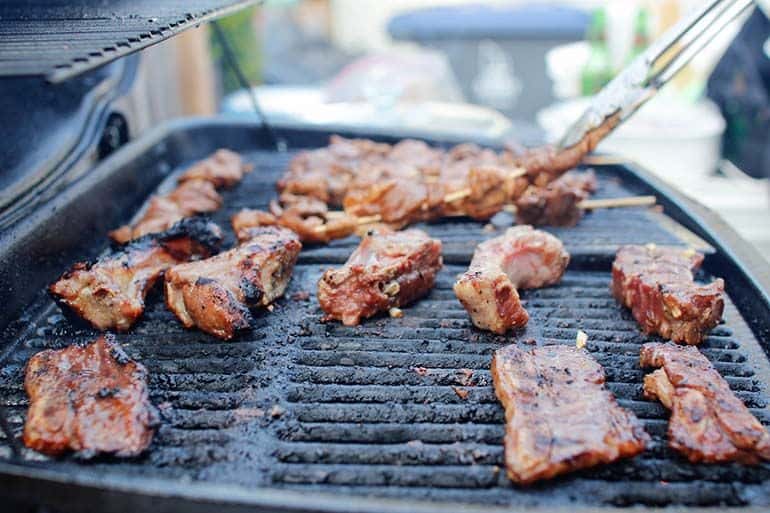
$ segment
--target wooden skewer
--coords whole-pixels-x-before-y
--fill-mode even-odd
[[[608,155],[587,155],[583,157],[581,163],[589,165],[612,165],[627,164],[629,161],[629,159],[618,156]]]
[[[635,197],[609,198],[588,200],[584,200],[578,203],[578,207],[585,210],[591,210],[605,208],[617,208],[639,206],[652,206],[656,204],[656,200],[655,196],[637,196]]]
[[[472,192],[470,188],[465,188],[452,192],[443,197],[443,201],[446,203],[451,203],[458,200],[468,197]],[[517,168],[508,175],[509,179],[517,178],[523,176],[527,174],[527,170],[524,168]]]

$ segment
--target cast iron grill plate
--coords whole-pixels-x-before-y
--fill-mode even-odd
[[[0,76],[42,75],[52,82],[60,81],[165,40],[187,29],[230,13],[257,2],[255,0],[171,0],[156,1],[144,0],[127,2],[82,0],[69,2],[38,2],[26,0],[4,1],[0,7]]]
[[[321,323],[314,287],[323,270],[344,261],[358,240],[353,238],[303,250],[287,295],[276,303],[274,312],[258,311],[253,328],[232,342],[221,342],[196,331],[184,330],[164,307],[159,292],[149,298],[145,316],[130,333],[117,336],[127,351],[149,369],[152,399],[162,412],[163,422],[147,455],[127,462],[104,458],[82,463],[72,456],[55,462],[25,449],[22,464],[68,473],[149,477],[177,483],[206,482],[349,495],[507,506],[766,505],[770,502],[770,466],[691,465],[666,446],[667,414],[659,404],[642,399],[638,355],[640,344],[657,338],[643,335],[627,311],[616,305],[609,292],[609,264],[619,243],[698,244],[707,252],[710,248],[660,213],[639,209],[590,213],[575,229],[553,229],[575,257],[560,285],[522,293],[531,318],[527,328],[504,337],[475,330],[451,289],[454,277],[465,269],[477,242],[500,233],[511,220],[501,216],[489,227],[463,219],[423,227],[444,242],[446,262],[432,293],[407,309],[402,319],[374,318],[355,328]],[[502,468],[503,413],[494,396],[489,371],[490,355],[504,343],[573,344],[578,328],[589,334],[588,348],[605,369],[610,390],[642,419],[654,442],[642,456],[524,488],[510,484]],[[0,372],[0,394],[14,432],[21,434],[27,402],[22,386],[24,363],[38,350],[93,339],[94,332],[67,322],[53,303],[42,295],[24,314],[24,327],[5,343],[19,342]],[[728,297],[724,321],[700,347],[762,423],[768,424],[766,392],[769,364],[752,332]],[[274,183],[292,155],[253,150],[245,155],[257,167],[238,188],[225,192],[225,208],[214,215],[232,241],[228,217],[242,207],[265,207],[274,194]],[[606,170],[598,169],[601,187],[597,197],[629,195],[640,192]],[[1,440],[0,457],[11,458],[7,440]]]

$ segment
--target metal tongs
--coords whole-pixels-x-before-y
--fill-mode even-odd
[[[702,7],[681,20],[667,31],[644,52],[635,59],[598,93],[594,96],[589,107],[583,114],[566,132],[558,144],[559,150],[568,149],[587,139],[589,151],[593,149],[600,140],[636,111],[679,72],[718,34],[730,23],[753,4],[753,0],[707,0]]]

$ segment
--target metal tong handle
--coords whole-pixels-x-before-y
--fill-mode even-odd
[[[680,71],[725,27],[753,4],[753,0],[709,0],[698,9],[674,25],[624,69],[593,98],[587,110],[566,132],[558,144],[559,149],[570,148],[583,140],[591,131],[603,127],[596,140],[592,141],[591,149],[621,122],[629,117]]]

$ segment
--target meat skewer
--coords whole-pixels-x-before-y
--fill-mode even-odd
[[[165,232],[146,235],[123,246],[92,263],[85,262],[77,263],[58,280],[49,287],[49,291],[65,312],[71,311],[87,321],[96,329],[103,330],[113,329],[123,331],[129,329],[144,311],[144,299],[162,273],[173,265],[196,258],[207,257],[215,251],[221,240],[221,232],[218,226],[201,218],[186,218]]]
[[[770,461],[770,434],[734,394],[725,380],[697,348],[690,346],[681,346],[671,343],[649,343],[642,346],[640,357],[641,366],[658,368],[644,377],[644,396],[649,399],[658,399],[671,413],[668,430],[669,445],[693,463],[721,463],[734,461],[746,464],[759,464],[762,460]]]
[[[166,304],[186,328],[195,326],[205,332],[225,340],[231,339],[238,330],[248,328],[251,320],[250,308],[269,305],[284,293],[290,279],[301,245],[296,235],[289,230],[276,227],[252,228],[250,238],[235,248],[206,259],[174,266],[167,271],[165,277]]]
[[[569,256],[560,240],[546,232],[535,230],[530,226],[519,226],[509,229],[502,235],[479,244],[475,251],[469,268],[454,285],[455,294],[467,311],[476,327],[503,335],[509,329],[526,325],[529,316],[519,300],[518,288],[538,288],[559,282],[569,262]]]
[[[696,251],[650,244],[646,246],[625,246],[619,249],[612,267],[612,292],[618,302],[631,309],[632,314],[646,333],[654,333],[676,342],[699,345],[711,329],[717,325],[722,316],[724,305],[724,281],[720,278],[705,286],[695,283],[693,274],[702,264],[704,256]]]
[[[24,383],[30,402],[23,433],[24,444],[37,451],[54,456],[72,450],[82,457],[90,457],[100,453],[109,453],[123,457],[139,455],[150,445],[159,417],[148,398],[147,371],[142,365],[130,359],[111,335],[105,335],[84,346],[74,345],[58,350],[45,350],[34,355],[27,364]]]
[[[491,367],[495,393],[505,410],[504,458],[508,477],[518,484],[528,484],[569,472],[634,456],[642,452],[650,439],[633,413],[619,406],[613,394],[604,387],[605,377],[602,368],[587,351],[568,346],[548,346],[525,350],[511,345],[495,351]]]
[[[385,229],[380,232],[366,235],[342,268],[326,271],[318,283],[318,299],[321,307],[326,314],[325,320],[336,319],[349,326],[360,324],[361,318],[368,318],[380,312],[403,306],[427,294],[434,285],[436,275],[443,265],[441,254],[441,242],[416,229],[395,232]]]
[[[191,166],[178,180],[178,186],[171,193],[161,196],[152,196],[146,209],[138,220],[110,232],[109,236],[113,241],[122,244],[147,234],[161,232],[169,228],[181,219],[218,210],[222,205],[222,199],[216,189],[234,186],[243,178],[244,174],[251,171],[252,166],[243,163],[239,154],[221,148],[209,157]]]

